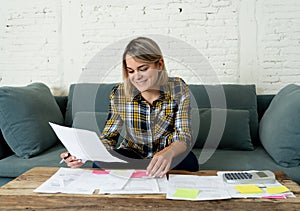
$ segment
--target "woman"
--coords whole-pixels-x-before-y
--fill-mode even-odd
[[[194,154],[190,151],[192,144],[190,118],[190,97],[188,88],[182,79],[168,77],[161,51],[158,45],[151,39],[144,37],[140,37],[129,42],[123,54],[123,76],[124,82],[116,86],[112,91],[110,98],[110,102],[109,113],[106,125],[100,137],[101,140],[109,150],[113,150],[123,156],[133,159],[148,159],[147,172],[149,176],[158,177],[164,176],[171,169],[179,169],[193,171],[198,171],[198,161]],[[68,166],[73,168],[83,166],[82,160],[78,160],[73,155],[65,159]],[[124,125],[125,133],[124,138],[120,145],[116,148],[121,129]],[[65,158],[67,153],[62,153],[60,157]]]

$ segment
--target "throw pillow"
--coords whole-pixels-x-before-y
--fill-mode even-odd
[[[252,144],[250,132],[249,119],[249,110],[244,110],[222,109],[212,108],[214,109],[206,109],[192,110],[192,122],[193,134],[199,130],[194,147],[199,148],[203,148],[208,136],[209,132],[212,134],[212,142],[220,140],[218,147],[220,149],[245,150],[253,150],[254,148]],[[200,119],[200,125],[199,129],[193,127],[198,124],[193,119],[198,116]],[[226,120],[225,125],[222,124],[222,121],[217,120],[225,116],[226,114]],[[218,124],[212,124],[211,120],[212,118],[212,113],[214,114],[214,118],[219,122],[215,122]],[[215,130],[222,130],[223,125],[224,126],[223,130],[221,137],[217,136],[218,132]],[[211,147],[215,146],[215,143],[207,143],[206,147]],[[193,112],[199,112],[199,114],[193,114]],[[213,128],[214,125],[217,128]]]
[[[277,95],[273,98],[260,123],[259,132],[261,142],[265,149],[274,160],[280,165],[284,167],[291,167],[300,165],[300,97],[300,86],[292,84],[285,87],[279,91]]]
[[[53,122],[59,124],[63,124],[63,118],[55,99],[46,85],[41,83],[34,83],[24,87],[9,87],[5,86],[0,88],[0,127],[6,141],[14,153],[18,156],[24,158],[28,158],[38,154],[47,149],[56,143],[57,143],[57,138],[55,134],[52,130],[48,122]]]
[[[252,141],[254,144],[258,143],[258,125],[257,102],[256,89],[255,85],[250,85],[228,84],[224,84],[222,85],[189,85],[189,90],[190,88],[191,93],[195,100],[198,108],[219,108],[223,109],[244,110],[249,110],[249,117],[250,133]],[[215,99],[215,101],[222,102],[218,100],[222,94],[221,90],[223,89],[226,101],[226,106],[225,108],[221,102],[220,105],[211,105],[211,99]]]

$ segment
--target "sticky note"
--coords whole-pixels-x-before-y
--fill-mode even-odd
[[[267,187],[266,190],[269,194],[277,194],[291,191],[286,187],[284,186],[270,186],[272,187]]]
[[[95,174],[109,174],[109,171],[101,170],[93,170],[92,173]]]
[[[148,174],[147,176],[146,171],[134,171],[136,172],[132,173],[131,178],[137,178],[148,177]]]
[[[176,197],[180,198],[195,199],[197,198],[199,191],[198,189],[181,188],[177,188],[176,191],[173,196]]]
[[[242,194],[256,194],[263,193],[263,190],[261,189],[256,185],[237,185],[236,184],[235,189],[238,191]]]

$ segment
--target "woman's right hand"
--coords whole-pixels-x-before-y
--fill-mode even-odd
[[[71,155],[67,152],[63,152],[65,153],[61,153],[60,156],[70,168],[78,168],[82,166],[84,164],[81,159],[76,159],[76,157]]]

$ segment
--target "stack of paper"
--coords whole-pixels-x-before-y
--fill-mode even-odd
[[[223,199],[227,199],[231,198],[226,189],[223,181],[221,177],[215,176],[207,176],[185,175],[169,175],[168,189],[167,194],[167,199],[194,200],[210,200]]]
[[[91,194],[98,190],[100,194],[107,194],[105,193],[114,194],[157,194],[166,193],[167,183],[166,177],[160,178],[151,178],[147,176],[145,170],[90,170],[82,169],[60,168],[55,174],[40,186],[33,192],[44,193],[60,193],[83,194]]]
[[[232,198],[268,198],[283,199],[291,197],[295,197],[295,195],[286,187],[277,181],[275,183],[267,184],[269,183],[259,184],[234,184],[224,183],[227,190]],[[225,172],[218,172],[218,176],[222,177]]]

